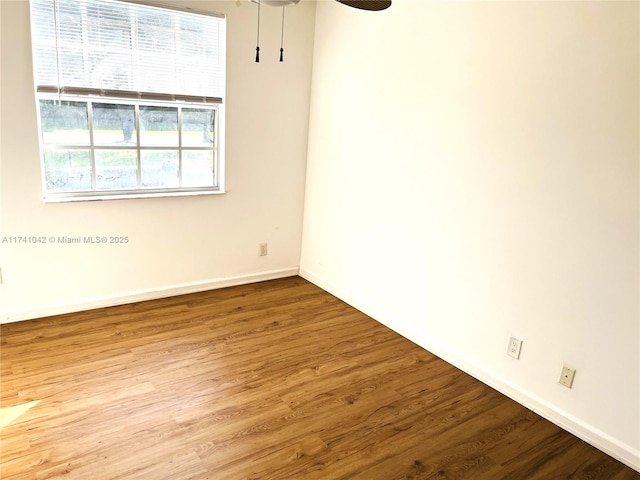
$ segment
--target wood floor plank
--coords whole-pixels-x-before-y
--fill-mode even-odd
[[[640,474],[536,415],[301,278],[290,278],[3,325],[0,329],[0,406],[10,419],[0,431],[0,477],[4,480],[49,479],[240,480],[244,479],[363,480],[437,479],[478,480],[527,479],[640,480]]]

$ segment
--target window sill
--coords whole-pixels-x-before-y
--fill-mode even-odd
[[[86,201],[104,201],[130,199],[158,198],[169,197],[202,196],[226,194],[228,192],[221,190],[209,191],[191,191],[169,192],[140,192],[117,194],[100,195],[100,194],[69,196],[71,195],[43,197],[44,203],[60,203]]]

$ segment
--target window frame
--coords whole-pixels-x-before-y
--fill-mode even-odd
[[[66,87],[62,85],[39,85],[34,67],[34,80],[40,160],[42,195],[45,203],[96,200],[114,200],[118,199],[225,194],[225,115],[224,86],[226,74],[226,17],[220,14],[155,4],[143,1],[119,0],[105,0],[108,2],[144,6],[166,11],[168,15],[178,12],[193,15],[215,17],[222,20],[222,30],[223,34],[218,52],[222,55],[223,66],[221,71],[223,85],[219,98],[179,92],[152,93],[122,90],[110,90],[87,87]],[[88,144],[45,144],[45,126],[42,121],[41,100],[52,100],[60,102],[82,102],[87,104],[87,126],[89,139]],[[48,188],[47,168],[45,154],[54,151],[68,151],[81,150],[89,152],[91,173],[91,189],[79,190],[53,191]],[[135,142],[127,144],[96,145],[92,110],[95,103],[134,106],[135,126]],[[136,188],[99,189],[97,180],[96,153],[102,150],[136,151]],[[162,145],[152,146],[141,144],[140,107],[175,107],[177,114],[177,146]],[[177,151],[178,187],[143,187],[142,151]],[[208,145],[183,145],[182,111],[187,108],[215,111],[213,125],[213,141]],[[183,153],[189,151],[208,151],[213,157],[212,169],[213,181],[211,186],[182,186],[184,172]],[[77,45],[84,45],[85,33],[83,34]],[[56,52],[58,52],[58,38],[56,33]],[[36,64],[35,45],[32,53]],[[37,27],[32,20],[31,29]],[[55,9],[57,0],[52,0]]]
[[[213,195],[226,193],[224,187],[224,162],[222,156],[224,141],[224,129],[223,124],[224,104],[177,101],[139,101],[107,96],[102,97],[47,93],[36,93],[38,130],[40,149],[41,183],[45,202],[56,202],[173,196]],[[186,151],[211,151],[213,155],[213,185],[198,187],[183,186],[162,188],[142,187],[141,182],[141,155],[142,151],[177,151],[179,160],[179,178],[182,178],[182,153]],[[87,103],[89,142],[85,144],[46,144],[44,140],[44,130],[41,117],[40,100],[66,101]],[[92,185],[91,190],[57,192],[48,190],[46,173],[45,154],[52,151],[69,151],[72,150],[90,150]],[[135,126],[136,138],[134,143],[127,145],[96,145],[94,139],[92,106],[97,103],[135,106]],[[101,150],[135,150],[137,158],[137,177],[138,187],[130,189],[98,189],[96,183],[96,167],[95,152]],[[178,112],[178,144],[174,146],[145,146],[140,144],[140,130],[139,107],[152,106],[176,108]],[[215,110],[213,140],[212,147],[182,146],[182,110],[186,108]]]

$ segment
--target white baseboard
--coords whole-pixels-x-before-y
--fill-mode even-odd
[[[149,300],[222,288],[293,276],[298,275],[298,268],[292,268],[269,271],[232,277],[226,277],[197,282],[186,283],[177,285],[131,292],[124,292],[113,295],[80,300],[76,302],[39,306],[33,308],[0,312],[0,324],[32,319],[93,309]]]
[[[337,287],[308,271],[301,268],[299,275],[314,284],[337,297],[430,352],[529,409],[600,450],[635,470],[640,472],[640,452],[576,417],[565,412],[546,401],[520,388],[482,368],[455,352],[415,331],[411,326],[378,308],[371,306],[369,302]]]

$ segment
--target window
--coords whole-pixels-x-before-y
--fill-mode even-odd
[[[115,0],[31,0],[32,38],[44,196],[46,201],[209,193],[224,192],[224,101],[226,48],[225,18]]]

